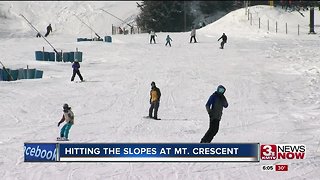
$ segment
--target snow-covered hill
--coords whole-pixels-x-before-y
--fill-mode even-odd
[[[138,12],[135,2],[49,2],[1,2],[0,41],[1,61],[9,68],[29,67],[44,70],[43,79],[8,82],[0,81],[0,175],[1,179],[178,179],[318,179],[320,164],[320,111],[319,76],[320,68],[318,48],[320,44],[318,35],[308,35],[306,31],[298,36],[294,33],[286,35],[283,30],[276,33],[257,26],[256,21],[252,27],[243,9],[232,12],[215,22],[197,31],[197,44],[189,43],[189,33],[158,33],[157,44],[149,45],[149,34],[121,35],[112,36],[113,43],[95,42],[76,42],[77,37],[89,36],[91,32],[76,19],[72,17],[72,13],[85,14],[98,32],[108,34],[106,24],[116,22],[112,17],[105,23],[100,16],[108,14],[94,11],[102,7],[118,13],[119,17],[126,18]],[[198,143],[208,128],[208,116],[204,106],[209,97],[220,83],[227,88],[225,95],[229,102],[229,107],[225,109],[220,125],[220,129],[212,143],[235,143],[259,142],[263,144],[305,144],[307,147],[306,160],[276,161],[263,161],[259,163],[63,163],[23,163],[23,142],[53,142],[59,133],[58,122],[62,115],[62,104],[69,103],[75,114],[75,125],[71,128],[70,135],[71,142],[120,142],[137,143],[141,142],[170,143]],[[46,62],[35,61],[34,51],[43,49],[52,50],[42,38],[35,38],[34,33],[28,24],[18,14],[22,13],[27,17],[40,29],[44,29],[48,23],[52,23],[55,30],[47,39],[59,50],[73,50],[77,48],[84,53],[81,65],[81,73],[88,82],[82,83],[70,83],[72,71],[70,63]],[[250,11],[280,23],[288,21],[289,25],[297,23],[304,25],[308,24],[308,17],[303,18],[296,12],[288,13],[278,9],[265,6],[250,7]],[[149,121],[141,117],[148,113],[150,81],[155,81],[162,93],[159,115],[164,121]],[[289,164],[289,172],[261,172],[261,164]],[[223,31],[228,35],[228,42],[223,50],[219,49],[218,39]],[[164,46],[167,34],[173,39],[172,48]],[[316,10],[316,25],[320,16]]]
[[[94,34],[91,30],[76,17],[77,16],[88,25],[96,32],[102,36],[105,35],[110,35],[112,31],[112,24],[116,26],[123,25],[123,22],[107,13],[102,10],[104,10],[123,20],[130,21],[130,18],[134,18],[140,11],[136,4],[136,1],[121,1],[117,2],[111,1],[80,1],[76,2],[72,1],[59,1],[55,2],[47,1],[43,2],[39,1],[15,1],[11,2],[0,2],[0,18],[2,22],[0,25],[1,35],[11,36],[28,35],[35,36],[35,32],[31,28],[27,22],[19,15],[22,14],[40,31],[44,34],[48,24],[52,24],[54,34],[75,35],[89,36]]]

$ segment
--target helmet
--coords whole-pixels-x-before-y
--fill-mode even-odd
[[[155,86],[155,82],[153,81],[152,80],[151,86]]]
[[[217,92],[221,94],[224,94],[226,90],[226,88],[224,86],[220,85],[217,87]]]

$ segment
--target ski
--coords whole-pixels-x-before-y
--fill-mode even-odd
[[[157,120],[161,120],[161,118],[158,118],[156,119],[152,117],[147,116],[143,116],[143,118],[148,119]]]
[[[176,118],[165,118],[161,120],[170,121],[188,121],[188,119],[186,118],[180,118],[182,119]]]
[[[189,119],[185,118],[159,118],[157,119],[151,118],[148,116],[143,116],[143,118],[148,119],[158,120],[171,121],[189,121]]]
[[[62,137],[61,139],[61,137],[57,137],[57,139],[55,140],[60,141],[68,141],[70,140]]]
[[[73,81],[76,83],[82,83],[87,81],[84,80],[82,81]]]

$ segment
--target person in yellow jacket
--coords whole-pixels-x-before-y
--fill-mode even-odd
[[[160,89],[157,87],[156,86],[155,82],[153,82],[151,83],[150,100],[150,105],[151,105],[149,109],[149,118],[153,118],[154,119],[159,120],[157,114],[160,103],[160,99],[161,95]],[[152,116],[153,111],[154,109],[154,116]]]

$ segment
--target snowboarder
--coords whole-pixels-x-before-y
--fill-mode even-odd
[[[60,132],[60,137],[56,138],[59,140],[68,140],[69,131],[72,126],[74,123],[74,115],[70,108],[68,104],[64,104],[63,107],[63,114],[62,118],[58,123],[58,127],[59,127],[61,123],[65,121],[66,123],[62,128]]]
[[[197,29],[193,28],[190,35],[191,36],[190,39],[190,44],[192,41],[192,39],[194,39],[194,43],[197,43],[195,36],[196,36],[196,30]]]
[[[160,99],[161,95],[160,89],[157,87],[156,86],[155,82],[152,82],[151,84],[150,99],[150,103],[151,105],[149,109],[149,118],[153,118],[157,120],[159,120],[157,114],[160,103]],[[152,116],[152,115],[154,109],[154,116]]]
[[[156,44],[155,37],[157,37],[157,36],[153,30],[151,30],[150,33],[150,44],[152,44],[152,39],[155,44]]]
[[[75,75],[77,74],[82,82],[84,81],[79,69],[80,69],[80,65],[77,59],[76,59],[73,64],[72,66],[73,70],[73,74],[71,78],[71,81],[74,81]]]
[[[47,27],[47,31],[45,35],[46,38],[48,36],[51,31],[52,33],[52,28],[50,23]]]
[[[165,46],[167,46],[168,43],[171,48],[171,45],[170,41],[172,41],[172,40],[169,35],[167,35],[166,42]]]
[[[227,43],[227,37],[224,32],[223,34],[218,40],[218,42],[221,38],[222,40],[222,41],[220,45],[221,45],[220,49],[223,49],[224,48],[224,44]]]
[[[224,95],[224,94],[226,90],[224,86],[220,85],[216,88],[218,89],[211,95],[206,104],[206,109],[209,115],[210,119],[210,123],[209,128],[201,140],[200,144],[201,143],[210,143],[215,135],[216,135],[219,129],[219,124],[221,119],[222,113],[223,108],[227,108],[228,107],[228,103]]]

